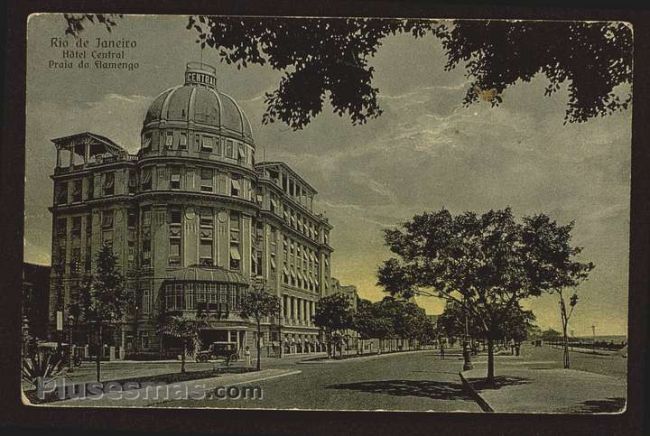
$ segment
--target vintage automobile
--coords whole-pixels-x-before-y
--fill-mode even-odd
[[[41,342],[37,344],[37,351],[47,351],[53,354],[58,354],[63,361],[64,365],[68,365],[70,357],[70,344],[64,343],[59,344],[55,342]],[[74,352],[72,357],[74,366],[78,367],[82,364],[81,349],[78,347],[73,348]]]
[[[206,350],[198,351],[195,358],[197,362],[206,362],[212,359],[224,359],[227,365],[234,361],[239,360],[239,354],[236,342],[220,341],[212,342]]]

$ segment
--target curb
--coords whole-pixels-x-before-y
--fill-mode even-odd
[[[494,409],[489,405],[485,399],[481,397],[479,393],[475,390],[469,382],[464,376],[462,370],[459,374],[463,386],[470,395],[484,412],[489,413],[495,413]]]
[[[391,356],[406,355],[425,352],[433,350],[412,350],[414,351],[395,352],[391,352],[379,354],[365,355],[359,355],[359,357],[356,357],[344,359],[325,359],[313,360],[309,359],[296,362],[298,364],[310,364],[314,365],[321,364],[338,364],[348,362],[357,362],[375,359],[385,357]]]

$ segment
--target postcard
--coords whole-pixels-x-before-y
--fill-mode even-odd
[[[561,21],[38,13],[28,16],[27,31],[25,212],[22,329],[22,402],[30,407],[258,409],[282,410],[563,414],[618,414],[626,411],[628,383],[628,333],[633,27],[621,21]]]

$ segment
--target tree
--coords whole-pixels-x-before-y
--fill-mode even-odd
[[[447,337],[464,337],[467,324],[468,336],[475,338],[485,338],[485,332],[482,330],[480,321],[478,321],[473,317],[469,316],[463,305],[454,300],[447,300],[443,311],[437,320],[437,324],[439,332]]]
[[[89,286],[84,286],[81,293],[80,300],[81,312],[88,323],[92,324],[95,328],[98,339],[98,349],[96,355],[96,371],[97,381],[100,382],[100,365],[103,348],[103,327],[111,325],[122,318],[131,300],[130,295],[125,291],[124,279],[117,266],[117,258],[113,253],[111,245],[104,243],[97,255],[97,268]]]
[[[186,356],[191,345],[192,353],[195,351],[200,330],[207,325],[207,315],[202,311],[198,311],[194,318],[182,315],[172,314],[165,314],[159,322],[159,326],[158,330],[161,334],[177,338],[181,341],[182,346],[181,363],[181,373],[185,373],[185,368]]]
[[[551,328],[548,329],[541,332],[540,338],[544,341],[555,341],[559,340],[562,336],[561,332],[555,330]]]
[[[262,121],[267,124],[279,120],[296,129],[302,129],[321,112],[326,97],[336,114],[349,116],[353,124],[361,124],[382,114],[378,101],[379,89],[373,85],[374,68],[369,62],[388,35],[411,34],[414,38],[435,37],[441,40],[447,59],[444,69],[451,70],[462,64],[470,81],[463,103],[467,105],[484,100],[495,106],[503,102],[503,92],[517,82],[528,82],[538,74],[547,78],[546,96],[552,95],[567,83],[569,94],[564,122],[584,122],[593,117],[607,115],[627,108],[631,101],[633,30],[623,22],[554,22],[487,20],[466,20],[440,21],[417,19],[328,18],[233,17],[198,15],[188,17],[187,29],[195,33],[201,48],[209,47],[221,61],[241,68],[250,64],[267,65],[283,73],[276,89],[266,94],[267,108]],[[87,24],[100,24],[110,31],[117,23],[118,15],[64,14],[67,24],[66,33],[77,37]]]
[[[321,298],[316,306],[314,318],[315,325],[323,330],[326,340],[328,348],[328,357],[334,357],[333,349],[336,343],[335,339],[342,336],[342,331],[353,327],[353,314],[352,305],[349,298],[345,294],[339,293],[334,294]]]
[[[357,308],[353,315],[352,324],[352,328],[359,334],[359,338],[361,341],[361,353],[363,354],[364,347],[362,342],[373,337],[376,328],[372,310],[373,304],[371,301],[364,299],[360,299],[357,304]]]
[[[574,256],[581,250],[570,245],[570,238],[562,238],[558,233],[570,232],[572,226],[540,226],[538,222],[551,221],[544,215],[524,217],[521,223],[516,221],[510,208],[500,210],[491,210],[481,215],[469,211],[455,216],[445,209],[415,216],[399,228],[385,230],[386,245],[397,257],[389,258],[379,269],[379,283],[389,294],[409,297],[413,295],[430,296],[453,301],[467,308],[468,314],[480,324],[486,336],[488,347],[487,383],[494,383],[494,343],[499,337],[499,327],[521,300],[554,292],[563,283],[577,283],[585,279],[594,264],[576,262]]]
[[[252,318],[256,321],[257,336],[256,340],[257,360],[256,365],[257,371],[261,371],[261,321],[266,317],[274,315],[278,313],[280,309],[280,301],[278,297],[265,290],[262,285],[258,285],[243,296],[241,301],[240,312],[240,316],[245,319]]]
[[[581,282],[587,279],[589,273],[595,266],[591,263],[584,264],[571,260],[582,253],[582,247],[571,247],[571,232],[574,226],[573,222],[565,226],[561,226],[544,215],[539,215],[530,219],[528,223],[530,230],[528,234],[527,242],[536,256],[544,266],[546,271],[551,270],[557,273],[548,278],[548,283],[552,293],[558,296],[560,309],[564,350],[563,351],[563,360],[564,368],[568,369],[570,365],[568,338],[568,324],[579,298],[576,289]],[[568,303],[570,308],[568,310],[564,292],[567,288],[573,290]]]

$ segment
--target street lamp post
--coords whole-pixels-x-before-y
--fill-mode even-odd
[[[469,347],[469,333],[468,316],[466,302],[466,298],[464,299],[465,307],[465,329],[463,343],[463,356],[464,360],[463,369],[464,371],[473,369],[473,364],[472,366]]]
[[[74,369],[74,361],[73,338],[73,325],[74,319],[73,315],[69,315],[68,319],[69,321],[69,355],[68,370],[71,374],[72,373],[74,372],[73,367]]]
[[[592,325],[592,337],[593,335],[592,344],[592,351],[595,355],[596,351],[596,337],[595,332],[596,326],[594,325]]]

